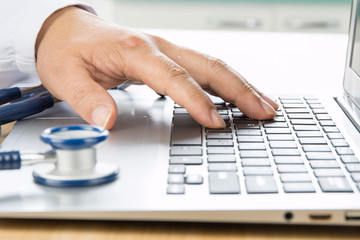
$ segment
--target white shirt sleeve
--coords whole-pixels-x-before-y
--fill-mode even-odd
[[[14,0],[8,1],[0,0],[0,31],[1,35],[0,40],[0,89],[15,86],[32,86],[41,84],[36,73],[35,50],[35,44],[37,36],[44,22],[51,14],[60,9],[69,6],[76,5],[90,12],[95,13],[92,7],[75,0]]]

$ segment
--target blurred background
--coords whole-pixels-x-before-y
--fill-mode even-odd
[[[139,28],[200,29],[254,31],[297,32],[346,33],[348,28],[351,0],[84,0],[96,8],[99,15],[118,24]]]

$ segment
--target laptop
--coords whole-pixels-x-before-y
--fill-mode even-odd
[[[280,106],[275,119],[268,121],[258,121],[247,117],[236,107],[216,98],[212,99],[228,126],[223,129],[208,129],[199,125],[179,106],[169,98],[161,98],[146,86],[129,88],[125,91],[109,90],[118,105],[119,116],[115,127],[111,130],[109,139],[97,147],[97,161],[117,164],[121,170],[118,178],[110,183],[86,187],[51,187],[34,183],[32,174],[33,166],[24,166],[21,170],[2,171],[0,175],[0,218],[82,219],[156,221],[186,221],[255,223],[299,224],[360,225],[360,22],[360,0],[353,1],[344,84],[344,95],[340,97],[319,98],[315,96],[287,95],[273,96]],[[50,148],[39,140],[39,134],[46,127],[85,123],[66,103],[59,103],[52,109],[36,116],[17,122],[13,130],[1,145],[1,150],[46,151]]]

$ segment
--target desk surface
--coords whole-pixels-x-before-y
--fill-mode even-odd
[[[201,32],[173,31],[159,31],[153,31],[182,45],[189,46],[222,58],[244,74],[250,80],[266,92],[305,90],[311,90],[320,87],[326,88],[329,93],[339,93],[344,65],[346,46],[346,35],[277,34],[267,33]],[[168,223],[104,221],[20,220],[0,220],[0,239],[54,239],[145,239],[149,240],[154,239],[289,239],[360,239],[360,228],[312,226],[257,225],[235,224],[185,223]],[[11,129],[11,124],[3,127],[3,134],[8,133]],[[326,87],[322,84],[327,82]]]

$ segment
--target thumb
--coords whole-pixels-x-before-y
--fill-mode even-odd
[[[106,90],[86,74],[82,76],[78,73],[71,78],[64,78],[67,79],[57,86],[51,86],[50,91],[57,97],[65,101],[86,121],[90,124],[101,126],[107,129],[111,129],[114,125],[117,117],[117,109],[114,100]]]

